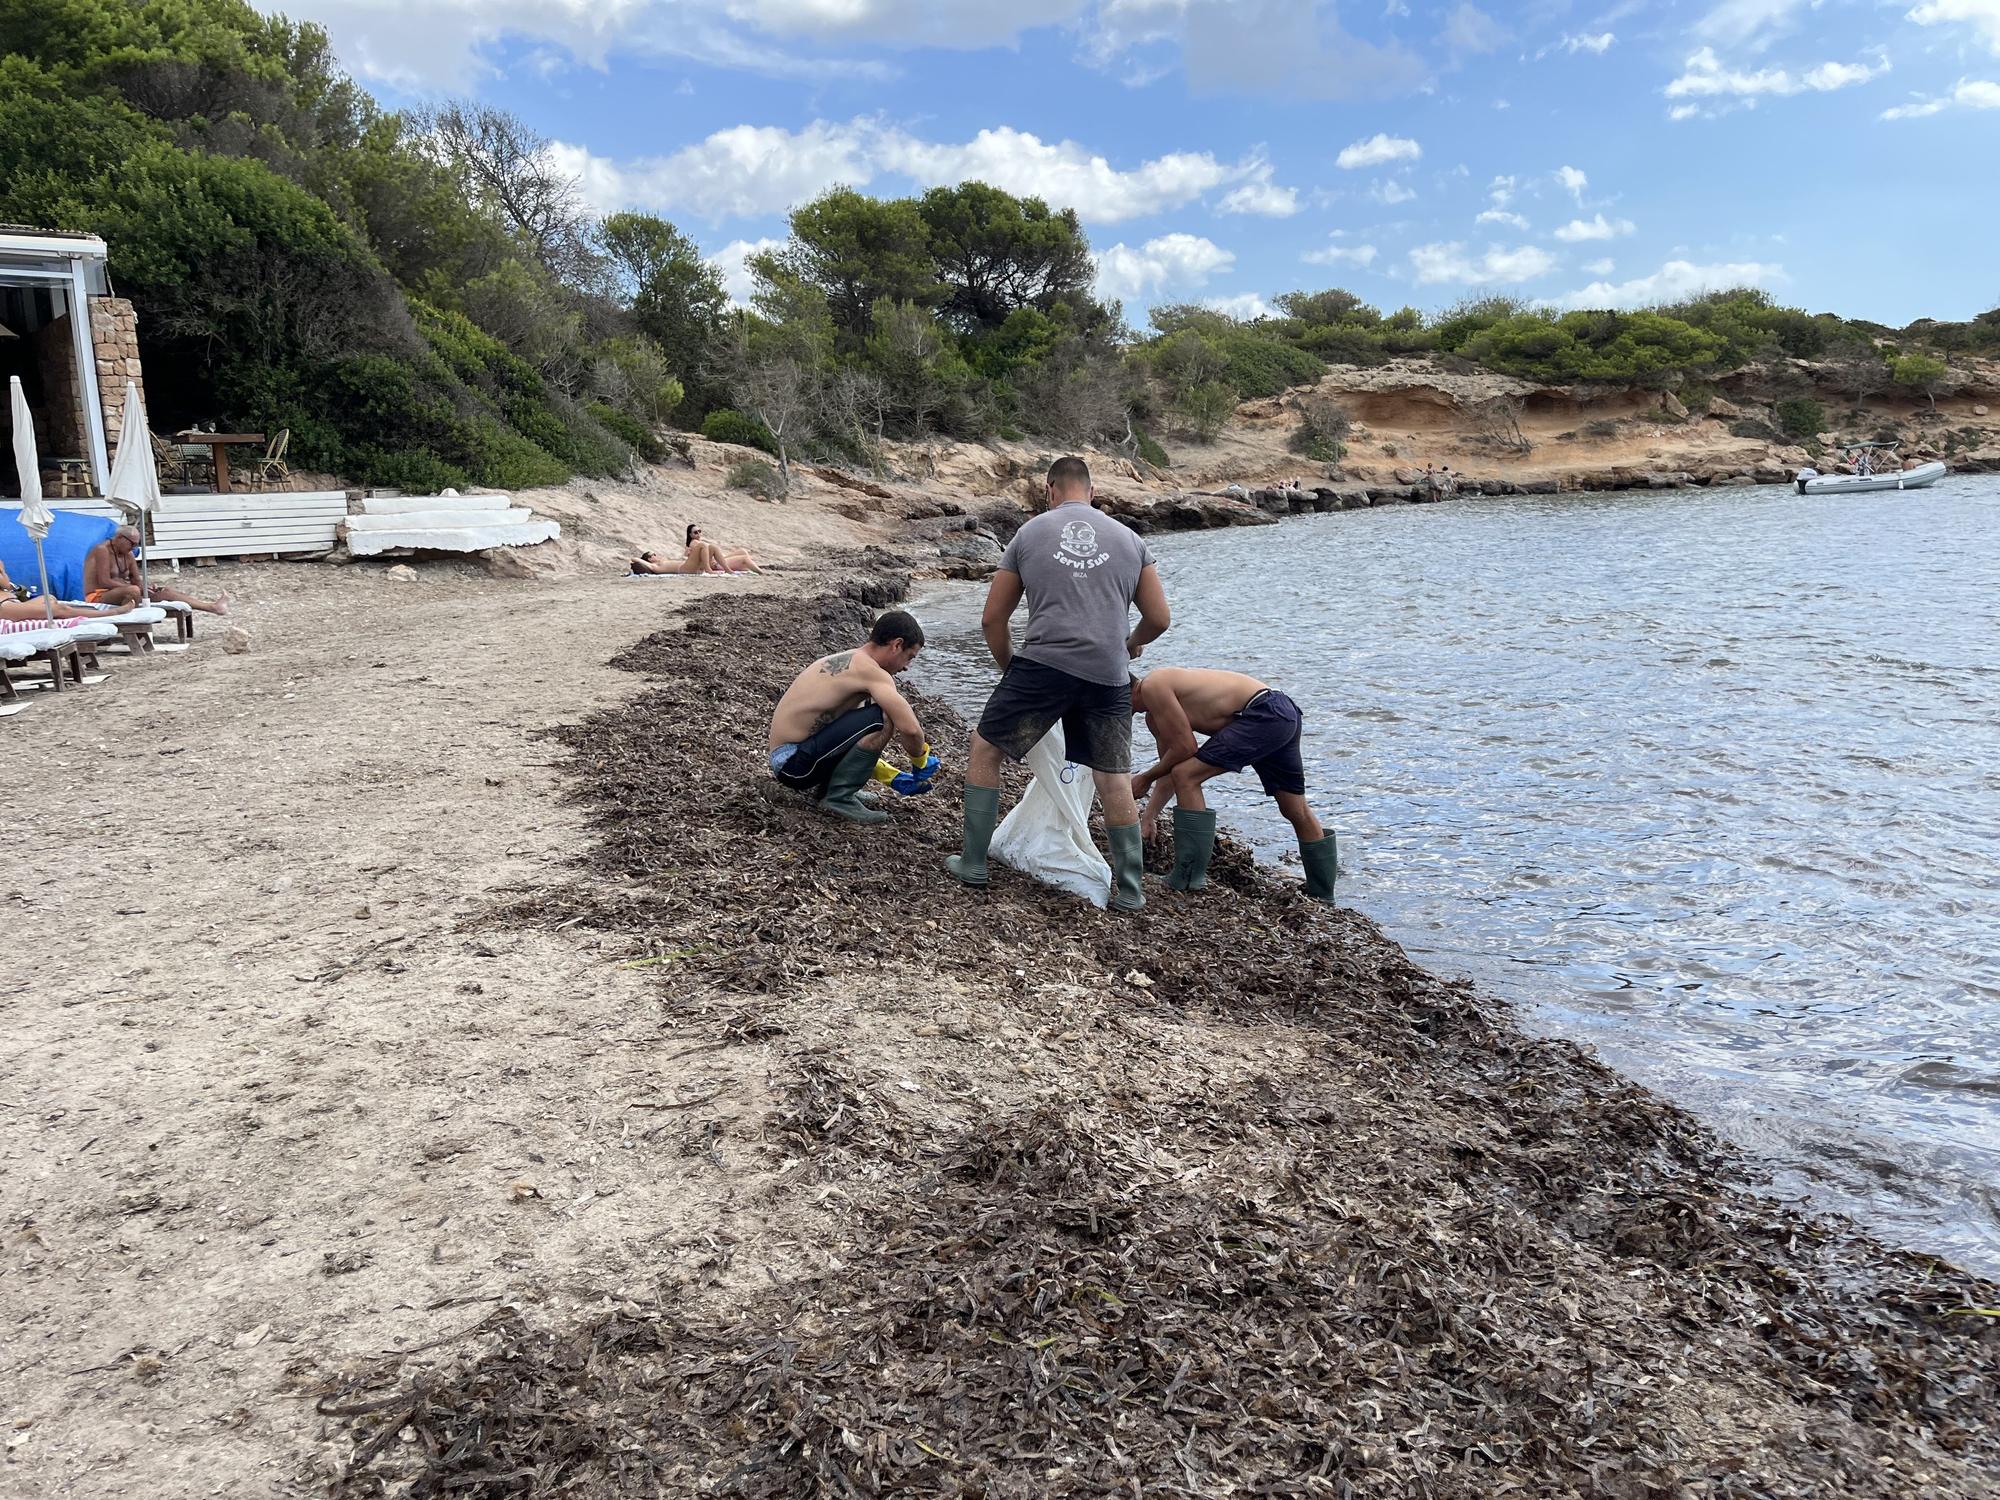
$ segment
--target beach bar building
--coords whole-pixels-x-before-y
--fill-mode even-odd
[[[38,447],[52,475],[51,493],[102,494],[109,477],[109,458],[118,438],[126,380],[143,381],[136,340],[136,319],[131,303],[112,294],[105,241],[93,235],[0,225],[0,390],[9,376],[20,376],[34,414]],[[0,425],[10,425],[5,438],[11,444],[11,417],[0,409]],[[13,475],[7,471],[3,482],[13,491]]]
[[[32,414],[45,494],[54,508],[127,519],[105,496],[122,427],[126,384],[133,381],[146,400],[134,306],[113,293],[106,243],[96,235],[0,224],[0,393],[6,392],[8,376],[20,376]],[[147,550],[154,559],[323,552],[332,548],[347,514],[345,491],[283,488],[260,494],[191,492],[170,486],[148,524]],[[0,508],[19,508],[18,483],[11,463],[0,461]],[[12,447],[11,409],[0,399],[0,456]]]

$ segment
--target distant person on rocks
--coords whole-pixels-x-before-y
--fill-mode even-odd
[[[1002,756],[1020,762],[1059,721],[1064,729],[1067,759],[1090,769],[1105,814],[1113,872],[1110,904],[1125,911],[1143,908],[1143,846],[1131,784],[1130,663],[1171,624],[1168,600],[1147,547],[1133,531],[1093,507],[1094,490],[1085,461],[1073,456],[1057,459],[1047,475],[1047,509],[1025,523],[1006,549],[990,585],[981,623],[985,639],[1001,674],[973,736],[967,771],[962,852],[947,861],[950,874],[969,886],[988,885],[987,853],[997,819]],[[1017,652],[1011,640],[1010,621],[1025,594],[1030,620]],[[1132,627],[1129,613],[1136,603],[1141,619]]]
[[[87,603],[115,607],[128,607],[145,603],[148,598],[185,604],[196,610],[226,617],[229,613],[226,592],[219,593],[213,601],[201,601],[172,588],[155,583],[146,590],[136,555],[139,533],[135,527],[120,526],[113,536],[89,551],[85,560],[85,599]]]
[[[1167,881],[1174,890],[1203,890],[1216,835],[1216,814],[1207,808],[1201,784],[1212,777],[1252,768],[1296,834],[1309,897],[1331,904],[1337,871],[1336,839],[1325,831],[1307,804],[1301,747],[1303,714],[1287,695],[1246,674],[1216,669],[1164,668],[1132,680],[1131,709],[1144,713],[1159,754],[1155,764],[1131,779],[1134,799],[1143,799],[1142,836],[1152,838],[1167,803],[1174,802],[1174,867]]]
[[[909,613],[897,610],[880,615],[863,645],[823,657],[802,669],[781,697],[768,730],[769,766],[779,782],[817,801],[821,810],[861,824],[880,824],[890,819],[861,795],[872,780],[882,780],[904,796],[928,792],[939,767],[919,720],[892,680],[911,665],[925,642],[922,627]],[[913,770],[901,772],[878,756],[893,736],[910,754]]]

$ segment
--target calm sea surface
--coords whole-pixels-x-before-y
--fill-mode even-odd
[[[1176,618],[1147,665],[1217,665],[1257,674],[1300,701],[1312,797],[1340,840],[1342,901],[1375,917],[1427,967],[1470,976],[1521,1006],[1530,1024],[1592,1044],[1611,1062],[1692,1108],[1767,1164],[1775,1189],[1854,1216],[1891,1239],[2000,1274],[2000,479],[1966,477],[1906,495],[1800,498],[1786,489],[1490,499],[1303,518],[1273,527],[1152,539]],[[993,678],[976,630],[981,588],[953,585],[919,603],[934,640],[913,675],[974,714]],[[1211,781],[1211,805],[1273,860],[1286,857],[1290,833],[1248,775]]]

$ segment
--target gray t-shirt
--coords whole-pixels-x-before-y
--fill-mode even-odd
[[[1125,645],[1130,629],[1130,611],[1143,569],[1154,561],[1142,540],[1125,525],[1085,504],[1069,502],[1027,521],[1006,549],[999,566],[1021,576],[1030,615],[1027,631],[1016,651],[1019,656],[1097,684],[1122,684],[1130,678],[1131,664]]]

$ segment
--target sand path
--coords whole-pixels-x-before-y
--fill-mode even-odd
[[[664,1168],[641,1135],[658,1117],[626,1107],[671,1082],[656,991],[581,934],[550,935],[486,915],[508,887],[556,878],[583,838],[534,732],[630,692],[633,679],[602,664],[695,592],[777,587],[778,579],[502,583],[443,565],[399,585],[374,570],[271,564],[222,571],[257,644],[230,657],[209,625],[190,654],[116,663],[109,681],[7,721],[0,808],[9,853],[0,882],[8,949],[0,1005],[0,1487],[18,1497],[291,1493],[318,1432],[304,1350],[357,1358],[438,1338],[474,1323],[522,1284],[580,1300],[623,1288],[631,1242],[682,1228],[696,1241],[730,1216],[729,1179]]]

